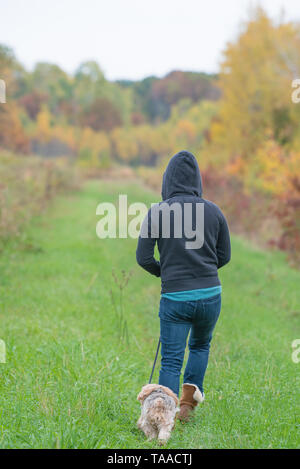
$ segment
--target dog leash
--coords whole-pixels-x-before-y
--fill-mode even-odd
[[[156,354],[153,365],[151,374],[149,380],[149,384],[151,384],[152,379],[156,364],[157,360],[160,347],[160,342],[161,344],[160,336],[159,339],[157,347]]]

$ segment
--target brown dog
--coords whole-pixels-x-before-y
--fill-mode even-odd
[[[149,439],[158,438],[160,444],[165,444],[169,439],[172,429],[174,428],[176,415],[179,410],[177,407],[178,403],[178,397],[167,387],[156,384],[149,384],[143,387],[137,398],[142,404],[141,415],[137,423],[138,427],[142,430]]]

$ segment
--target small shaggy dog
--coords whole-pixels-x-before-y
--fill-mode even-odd
[[[176,415],[179,410],[177,407],[178,403],[178,397],[167,387],[156,384],[149,384],[143,387],[137,398],[142,404],[141,415],[137,423],[139,429],[141,429],[149,439],[158,438],[160,444],[165,444],[168,440],[175,423],[175,419]]]

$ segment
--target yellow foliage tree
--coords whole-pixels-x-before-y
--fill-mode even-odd
[[[300,41],[299,28],[293,24],[287,23],[274,24],[261,9],[258,9],[253,18],[247,25],[237,42],[229,44],[224,54],[224,60],[221,67],[220,84],[223,96],[221,102],[219,117],[213,124],[211,128],[211,140],[220,148],[225,151],[228,158],[240,156],[249,159],[265,139],[266,131],[270,130],[276,141],[281,144],[292,144],[297,134],[299,135],[298,126],[300,111],[292,102],[291,97],[292,90],[291,85],[293,79],[300,75]]]
[[[36,131],[36,135],[40,141],[46,143],[50,140],[51,136],[51,115],[48,109],[45,107],[38,113],[37,118]]]

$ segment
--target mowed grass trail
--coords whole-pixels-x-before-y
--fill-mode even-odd
[[[7,364],[0,364],[0,448],[155,448],[157,443],[149,443],[135,426],[141,409],[135,397],[149,378],[159,334],[158,312],[160,288],[159,280],[142,271],[135,263],[136,240],[128,239],[99,240],[96,236],[96,207],[101,201],[117,202],[119,194],[128,194],[128,202],[143,201],[149,205],[158,200],[157,196],[136,183],[92,181],[86,184],[80,192],[56,199],[44,215],[35,219],[22,235],[22,241],[8,246],[0,257],[0,338],[7,343]],[[223,288],[223,304],[221,316],[215,332],[205,383],[206,402],[197,409],[193,421],[183,426],[178,421],[167,448],[299,448],[299,378],[300,364],[293,363],[291,342],[300,337],[300,273],[288,267],[281,253],[263,252],[234,237],[232,262],[220,271]],[[119,334],[118,318],[111,301],[111,288],[118,308],[118,288],[112,275],[113,268],[118,277],[132,270],[132,275],[123,293],[123,307],[129,333],[129,342]],[[158,381],[158,365],[152,382]]]

